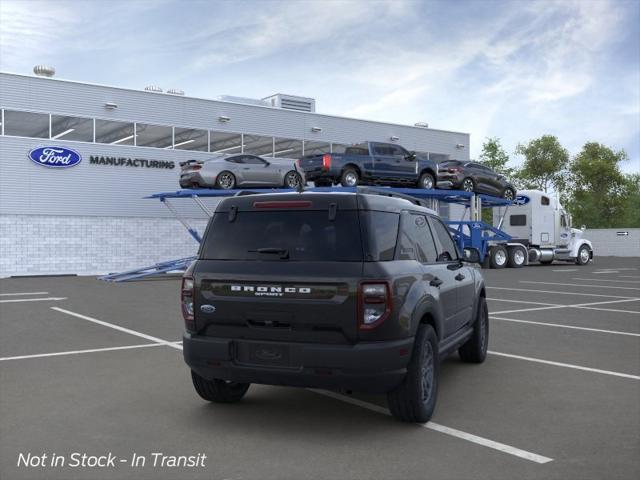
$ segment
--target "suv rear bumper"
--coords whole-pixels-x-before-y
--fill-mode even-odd
[[[186,363],[199,375],[207,379],[217,378],[236,382],[305,387],[378,393],[390,391],[400,384],[405,376],[413,345],[413,338],[391,341],[361,343],[354,345],[320,344],[289,342],[265,342],[200,336],[185,333],[183,339],[183,352]]]

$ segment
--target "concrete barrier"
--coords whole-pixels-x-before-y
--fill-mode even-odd
[[[617,228],[615,229],[587,229],[585,233],[584,237],[593,243],[594,251],[595,256],[639,257],[640,257],[640,228]]]

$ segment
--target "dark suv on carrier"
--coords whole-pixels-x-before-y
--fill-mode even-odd
[[[251,383],[321,388],[342,391],[386,393],[392,414],[403,421],[428,422],[435,408],[440,360],[457,349],[463,361],[479,363],[485,359],[488,339],[488,318],[484,284],[479,268],[469,262],[477,260],[477,251],[465,250],[466,260],[460,254],[445,225],[434,212],[410,197],[394,198],[373,189],[361,189],[356,193],[288,193],[234,196],[220,202],[204,236],[197,259],[185,273],[182,284],[182,309],[185,322],[184,353],[197,393],[207,401],[234,402],[243,398]]]

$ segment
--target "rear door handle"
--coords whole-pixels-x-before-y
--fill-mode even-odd
[[[460,273],[454,277],[456,281],[461,281],[466,278],[463,274]]]
[[[430,286],[439,287],[443,282],[442,280],[437,277],[434,277],[430,282]]]

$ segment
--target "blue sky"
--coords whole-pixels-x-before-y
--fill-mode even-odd
[[[424,121],[434,128],[471,132],[472,156],[478,156],[484,137],[499,136],[516,164],[522,160],[512,154],[516,144],[547,133],[555,135],[575,155],[586,141],[597,141],[630,154],[623,170],[640,172],[640,0],[516,1],[312,1],[118,1],[0,1],[0,70],[28,74],[35,64],[54,64],[59,78],[136,88],[152,84],[183,89],[188,95],[210,98],[223,94],[260,98],[279,92],[315,97],[318,112],[406,124]]]

